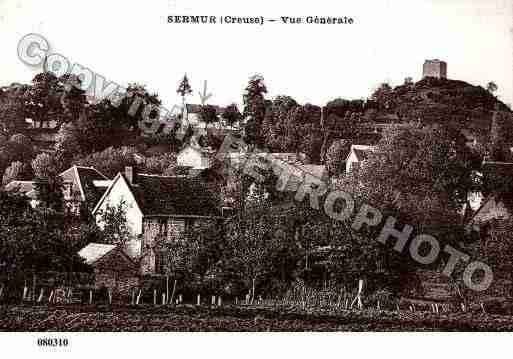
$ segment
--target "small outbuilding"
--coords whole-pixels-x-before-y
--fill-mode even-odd
[[[127,293],[130,289],[139,285],[138,265],[117,245],[95,243],[91,243],[81,249],[78,253],[80,257],[84,258],[87,264],[93,267],[95,276],[95,280],[94,285],[96,289],[104,288],[108,288],[114,293]]]

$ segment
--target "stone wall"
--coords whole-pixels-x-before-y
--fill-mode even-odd
[[[186,219],[163,217],[153,217],[149,218],[144,218],[143,225],[142,253],[141,264],[141,274],[155,274],[156,253],[155,248],[157,238],[165,238],[166,241],[173,241],[180,237],[186,231],[186,227],[193,221],[190,219]]]
[[[435,60],[426,60],[423,66],[423,77],[447,78],[447,63],[443,61]]]

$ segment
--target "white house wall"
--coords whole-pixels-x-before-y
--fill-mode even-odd
[[[122,177],[120,177],[110,191],[107,197],[96,211],[96,219],[98,224],[102,229],[104,225],[99,214],[107,209],[107,206],[116,207],[123,201],[126,203],[126,214],[127,224],[134,239],[127,243],[126,252],[132,257],[138,257],[141,253],[141,243],[140,236],[142,233],[142,228],[143,215],[136,203],[135,199],[132,194],[127,184]]]

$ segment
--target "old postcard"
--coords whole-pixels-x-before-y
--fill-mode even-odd
[[[488,0],[237,1],[164,0],[154,1],[38,1],[0,0],[0,10],[0,264],[0,345],[49,354],[83,351],[89,358],[95,345],[116,355],[141,357],[150,346],[175,356],[204,357],[223,347],[218,356],[327,356],[331,344],[341,356],[384,355],[388,348],[394,356],[414,355],[397,349],[407,341],[417,356],[433,358],[435,352],[418,350],[421,344],[437,351],[436,339],[445,342],[443,349],[471,356],[490,352],[490,346],[475,349],[469,337],[461,346],[445,332],[511,332],[513,326],[513,3],[509,0]],[[230,332],[215,339],[204,332]],[[422,332],[422,336],[390,333]],[[356,348],[341,352],[341,345]],[[177,332],[203,332],[202,336]],[[261,334],[242,336],[241,331]]]

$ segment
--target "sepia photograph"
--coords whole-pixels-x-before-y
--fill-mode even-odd
[[[513,1],[497,0],[222,1],[187,0],[115,1],[0,0],[0,346],[62,356],[74,349],[89,357],[109,346],[109,354],[141,358],[144,346],[161,349],[154,354],[194,357],[215,356],[253,357],[378,356],[389,355],[433,358],[435,351],[418,353],[420,345],[452,355],[468,350],[466,357],[490,352],[484,342],[478,350],[472,345],[486,336],[490,342],[513,330]],[[406,342],[416,354],[396,350]],[[507,347],[488,344],[500,353]]]

